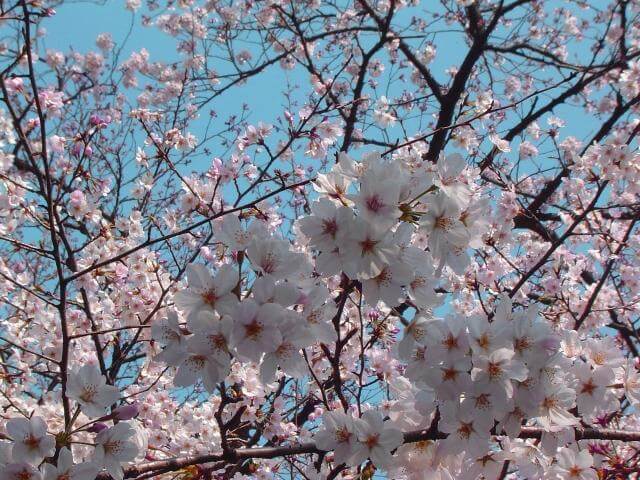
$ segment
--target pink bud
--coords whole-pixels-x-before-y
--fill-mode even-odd
[[[73,155],[77,157],[81,156],[82,153],[84,149],[83,146],[83,144],[78,142],[74,144],[71,151]]]
[[[129,420],[135,417],[139,414],[139,408],[137,404],[133,403],[134,404],[120,406],[114,410],[114,418],[120,421]]]
[[[93,126],[100,128],[105,128],[111,121],[111,116],[107,115],[103,117],[97,114],[93,114],[90,118],[90,124]]]
[[[86,430],[91,433],[98,433],[108,428],[108,426],[104,423],[100,422],[96,422]]]

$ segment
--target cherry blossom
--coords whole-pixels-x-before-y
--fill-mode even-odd
[[[353,457],[351,461],[355,464],[359,464],[369,457],[376,467],[384,469],[391,461],[391,457],[390,452],[399,446],[403,441],[402,432],[398,429],[389,424],[392,422],[384,422],[380,412],[369,410],[362,415],[361,420],[356,426],[357,434],[357,441],[354,448]]]
[[[82,480],[90,478],[95,478],[99,469],[93,463],[85,462],[74,465],[71,451],[67,448],[60,449],[57,467],[47,463],[43,465],[43,480]]]
[[[258,361],[263,353],[269,353],[275,351],[282,342],[282,334],[278,327],[278,322],[285,314],[285,310],[280,306],[274,303],[267,303],[260,306],[254,300],[248,299],[241,303],[232,317],[233,321],[232,341],[239,356]]]
[[[6,430],[9,437],[13,440],[12,451],[12,457],[15,462],[26,462],[36,466],[46,457],[53,455],[55,446],[55,438],[51,435],[47,434],[47,425],[43,418],[38,416],[35,416],[29,419],[23,418],[13,418],[7,421],[6,426]]]
[[[190,264],[188,274],[189,287],[176,296],[176,306],[186,314],[188,318],[194,317],[204,310],[216,310],[220,312],[227,313],[232,310],[236,302],[234,295],[231,292],[237,282],[237,278],[233,269],[230,265],[222,266],[214,277],[210,273],[203,265]]]
[[[105,468],[112,477],[117,480],[123,480],[124,474],[122,465],[135,459],[139,452],[138,446],[134,440],[135,432],[132,426],[126,422],[121,422],[116,425],[100,432],[96,437],[96,445],[93,463],[100,468]]]
[[[593,465],[593,459],[589,453],[585,451],[577,452],[571,448],[563,447],[558,454],[558,462],[554,469],[558,479],[566,479],[595,480],[598,478],[596,471],[591,468]]]
[[[5,466],[2,472],[0,472],[0,478],[3,480],[40,480],[42,477],[40,472],[34,467],[28,463],[10,463]]]
[[[318,447],[327,450],[334,450],[334,460],[339,463],[347,463],[351,462],[357,442],[357,433],[356,425],[360,424],[363,420],[355,419],[346,413],[335,410],[334,411],[326,412],[323,416],[324,421],[323,428],[314,434],[314,439]]]
[[[488,450],[488,443],[486,433],[491,428],[491,419],[485,415],[477,415],[474,407],[472,403],[468,401],[463,401],[459,403],[453,402],[445,404],[442,409],[442,431],[450,434],[443,443],[443,447],[451,454],[463,451],[470,455],[480,456]]]
[[[71,373],[69,379],[67,387],[68,394],[70,398],[78,402],[83,412],[90,417],[98,417],[104,414],[107,407],[117,402],[120,396],[119,388],[106,384],[106,380],[97,367],[93,365],[84,365],[76,372]]]

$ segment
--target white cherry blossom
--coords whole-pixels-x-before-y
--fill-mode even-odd
[[[359,277],[365,279],[372,278],[380,274],[384,267],[394,261],[399,250],[397,246],[393,245],[390,241],[389,232],[377,224],[372,224],[358,218],[354,221],[350,232],[341,239],[340,253],[345,261],[344,272],[354,278]]]
[[[187,319],[195,317],[203,310],[216,311],[223,313],[230,313],[238,301],[232,291],[238,281],[238,274],[232,266],[228,265],[222,266],[214,277],[204,265],[198,264],[190,264],[187,269],[188,288],[177,293],[174,300],[177,308],[183,312]]]
[[[9,438],[13,440],[12,457],[14,462],[25,462],[33,465],[37,465],[45,458],[53,455],[55,450],[55,438],[47,433],[47,425],[42,417],[35,416],[31,418],[13,418],[7,421],[6,426],[6,430]]]
[[[43,480],[94,480],[100,470],[96,465],[90,462],[85,462],[74,464],[71,452],[68,448],[62,448],[59,453],[56,467],[47,463],[42,466],[43,472]]]
[[[67,390],[69,397],[77,402],[80,406],[84,414],[90,417],[99,417],[105,414],[105,410],[110,406],[117,402],[120,397],[120,391],[116,386],[108,385],[105,378],[100,371],[97,366],[88,364],[81,367],[78,371],[70,373],[68,379]]]
[[[42,478],[40,471],[30,464],[25,462],[21,462],[19,463],[8,463],[0,472],[0,480],[41,480]]]
[[[334,458],[336,463],[350,463],[357,443],[357,425],[363,421],[356,419],[345,413],[334,409],[333,411],[325,412],[323,416],[323,427],[314,434],[314,440],[318,448],[328,451],[334,451]]]
[[[508,398],[513,397],[513,385],[512,381],[524,381],[527,377],[528,370],[524,364],[518,360],[514,360],[515,353],[512,349],[506,348],[500,348],[487,355],[478,355],[473,358],[474,367],[471,374],[474,381],[481,382],[486,382],[504,391]]]
[[[455,402],[448,402],[442,406],[441,413],[442,419],[440,423],[440,430],[450,435],[443,441],[443,447],[448,453],[455,454],[463,451],[472,456],[482,456],[489,448],[487,433],[491,427],[491,417],[486,415],[478,415],[477,411],[471,402],[467,401],[463,401],[459,403]]]
[[[566,480],[596,480],[600,477],[593,468],[593,457],[586,451],[576,451],[572,448],[562,447],[557,456],[558,461],[553,470],[559,479]]]
[[[93,463],[100,468],[104,468],[115,480],[122,480],[124,476],[123,466],[134,460],[139,453],[139,445],[137,445],[135,438],[137,434],[135,430],[129,422],[121,422],[116,425],[100,432],[96,437],[96,445],[93,459]]]
[[[161,344],[165,348],[155,358],[160,361],[164,361],[171,364],[178,364],[185,354],[185,350],[186,336],[183,332],[180,326],[178,316],[175,311],[169,311],[167,316],[154,322],[151,327],[151,334],[153,339]]]
[[[272,352],[282,343],[282,335],[278,327],[278,323],[285,315],[284,309],[278,304],[270,303],[259,305],[251,299],[246,299],[241,303],[232,316],[233,320],[232,343],[239,356],[258,362],[262,354]]]
[[[429,207],[426,213],[421,217],[420,224],[421,228],[428,234],[430,250],[435,259],[443,259],[449,252],[452,247],[465,247],[468,243],[468,235],[463,223],[459,219],[461,212],[456,204],[443,193],[438,193],[429,203]]]
[[[384,469],[391,464],[392,457],[391,452],[403,443],[403,436],[401,431],[393,426],[390,422],[385,422],[381,413],[373,410],[368,410],[362,414],[361,421],[356,424],[357,436],[357,441],[354,447],[353,457],[351,461],[355,465],[362,463],[366,458],[370,459],[376,467]]]

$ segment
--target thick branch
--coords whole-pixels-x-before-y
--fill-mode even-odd
[[[260,447],[244,449],[232,449],[227,454],[220,453],[192,456],[156,461],[140,465],[129,467],[125,473],[125,478],[133,478],[151,472],[158,474],[182,469],[190,466],[222,461],[233,463],[254,458],[274,458],[304,454],[319,454],[324,453],[312,442],[307,442],[296,445],[273,447]],[[633,442],[640,441],[640,431],[630,431],[610,429],[580,428],[575,430],[575,440],[600,440]],[[446,435],[434,429],[428,429],[409,432],[404,433],[404,443],[413,443],[426,440],[446,439]],[[519,437],[524,438],[538,439],[542,437],[544,429],[536,427],[522,427]],[[108,480],[108,475],[100,474],[97,480]]]

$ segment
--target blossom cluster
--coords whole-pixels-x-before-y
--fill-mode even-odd
[[[307,352],[330,344],[344,336],[344,326],[335,330],[337,316],[332,321],[330,289],[355,283],[366,305],[384,313],[407,304],[416,311],[380,362],[369,352],[368,362],[399,389],[386,410],[342,411],[343,406],[321,413],[323,428],[313,436],[319,449],[333,450],[334,461],[358,467],[368,457],[377,468],[406,472],[413,457],[411,447],[398,448],[403,442],[402,432],[428,427],[435,420],[445,438],[434,443],[437,453],[430,468],[451,475],[489,455],[502,458],[524,463],[518,440],[496,455],[496,434],[517,437],[523,424],[542,428],[545,452],[553,454],[581,420],[594,425],[619,408],[619,393],[626,388],[627,398],[636,398],[635,367],[626,363],[610,337],[581,341],[576,332],[551,325],[532,307],[526,310],[515,308],[510,298],[505,295],[490,314],[450,312],[437,316],[445,295],[438,293],[449,274],[462,273],[469,262],[469,247],[480,244],[487,230],[487,203],[475,201],[476,191],[460,154],[443,155],[435,165],[410,157],[397,156],[390,163],[374,152],[357,161],[342,153],[331,173],[319,174],[313,185],[318,197],[310,206],[310,214],[298,220],[299,244],[293,245],[271,233],[257,220],[244,227],[235,215],[226,216],[217,224],[216,235],[228,252],[231,263],[219,262],[214,275],[201,264],[191,264],[187,270],[188,285],[174,295],[175,310],[153,325],[152,336],[164,347],[156,359],[176,367],[175,387],[187,387],[201,381],[209,393],[222,392],[233,363],[245,361],[259,368],[261,381],[268,385],[282,375],[299,379],[315,369],[306,362]],[[537,475],[562,467],[547,461],[538,465]],[[313,373],[320,378],[328,372],[326,367]],[[401,411],[415,412],[405,418],[399,417]],[[347,320],[355,312],[346,309]],[[242,269],[246,257],[250,268]]]
[[[146,434],[139,426],[127,421],[137,414],[137,408],[133,406],[123,406],[116,408],[108,415],[104,413],[108,406],[116,403],[120,396],[118,389],[114,386],[106,385],[105,380],[95,366],[85,365],[70,376],[69,391],[69,398],[75,401],[87,418],[92,420],[74,430],[74,441],[80,437],[86,440],[92,440],[93,449],[91,453],[76,450],[76,454],[85,457],[85,461],[75,462],[69,443],[58,450],[56,465],[42,460],[54,457],[59,440],[69,442],[72,438],[71,434],[60,433],[54,437],[48,430],[47,422],[41,416],[33,416],[29,418],[15,417],[6,422],[5,429],[9,440],[0,443],[0,478],[11,480],[19,479],[32,480],[54,480],[64,478],[79,480],[93,480],[103,468],[115,479],[120,480],[124,478],[123,466],[137,458],[142,458],[147,448]],[[106,421],[114,421],[113,425],[109,426]]]
[[[640,2],[628,0],[544,2],[520,0],[380,1],[126,0],[133,25],[124,43],[114,34],[73,30],[79,41],[65,50],[46,31],[70,10],[60,2],[8,0],[2,10],[7,32],[0,40],[0,370],[0,480],[186,479],[371,478],[462,480],[541,478],[549,480],[635,478],[640,474],[640,335],[639,224]],[[93,5],[92,13],[116,7]]]

